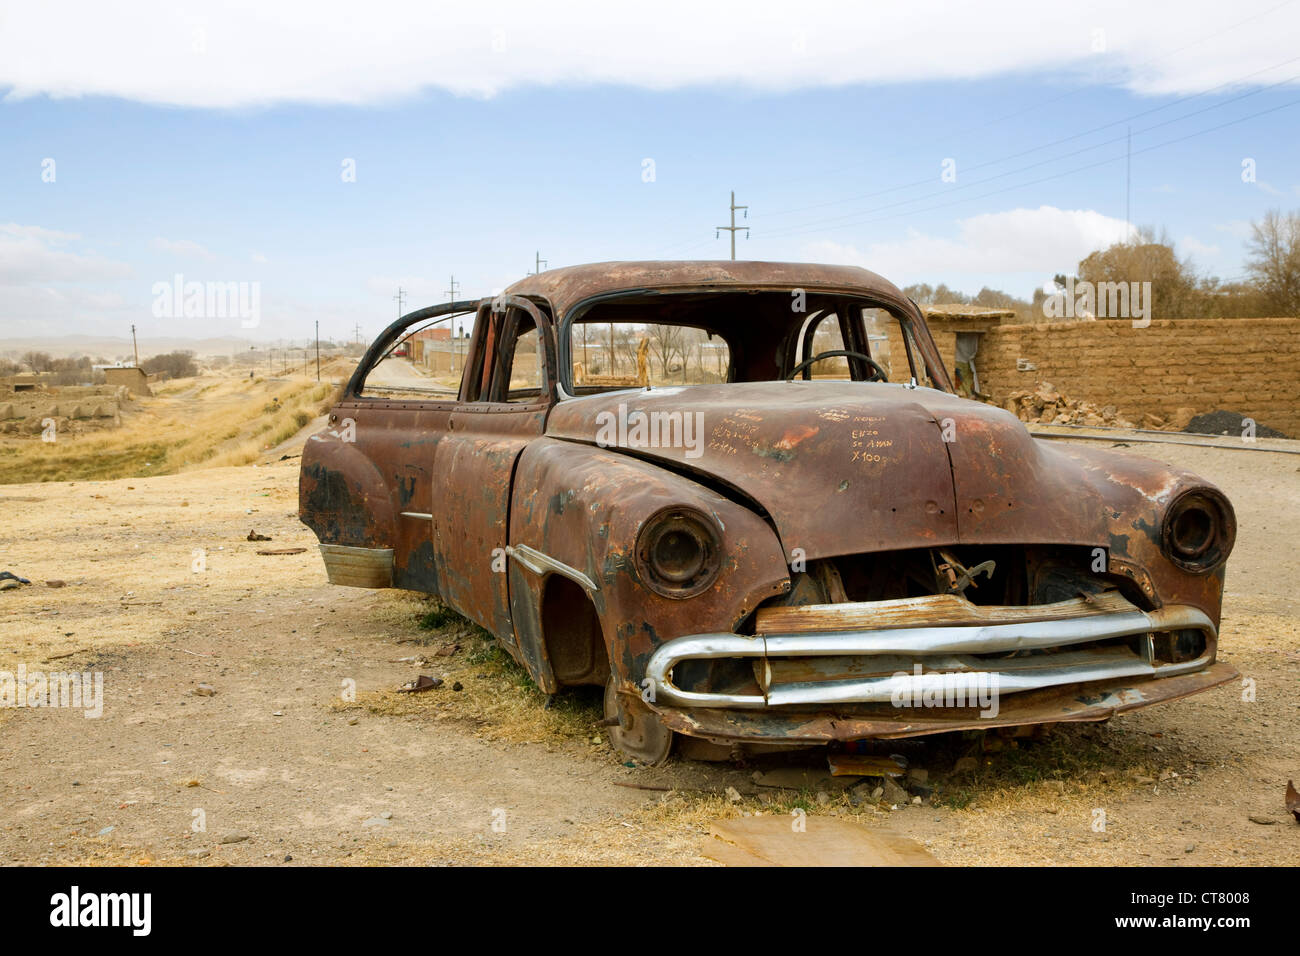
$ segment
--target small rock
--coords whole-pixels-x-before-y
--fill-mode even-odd
[[[729,802],[734,803],[738,803],[742,801],[742,796],[733,786],[728,786],[725,791],[725,795]]]
[[[224,845],[241,843],[247,841],[250,837],[246,834],[232,832],[224,835],[220,838],[219,843]]]
[[[359,722],[359,718],[354,716],[347,720],[347,724],[350,726],[356,726]]]
[[[879,800],[883,797],[884,791],[883,787],[877,786],[872,792],[871,796],[873,800]]]
[[[362,825],[365,827],[375,827],[373,826],[386,827],[391,826],[390,820],[380,817],[373,817],[364,821]]]
[[[284,857],[284,862],[291,862],[293,859],[292,855],[286,854]]]
[[[283,711],[281,711],[277,710],[272,713],[272,716],[274,716],[278,717],[283,716]]]
[[[916,767],[908,769],[907,776],[907,780],[911,783],[924,785],[928,783],[928,770],[924,768]]]
[[[452,690],[455,692],[463,691],[463,685],[460,681],[455,681],[452,686]]]
[[[1274,825],[1279,821],[1260,814],[1253,814],[1248,817],[1250,822],[1260,825]]]
[[[201,683],[195,688],[194,693],[196,696],[209,697],[214,696],[216,692],[214,687],[208,684]]]
[[[818,791],[815,797],[816,803],[820,806],[827,806],[831,801],[830,795],[825,791]]]
[[[187,851],[187,856],[196,859],[201,859],[210,856],[210,851],[207,849],[195,849]]]
[[[115,827],[111,825],[105,827],[98,832],[97,836],[104,836],[114,831]]]
[[[884,778],[882,783],[883,795],[885,802],[898,805],[905,805],[909,803],[911,798],[907,792],[890,778]]]
[[[54,580],[48,580],[45,582],[47,587],[52,588],[62,588],[66,586],[66,582],[62,580],[56,579]]]
[[[1193,852],[1196,848],[1196,844],[1188,844],[1185,848],[1184,852],[1189,854]]]
[[[386,820],[391,820],[393,815],[392,811],[383,811],[380,815],[380,817]]]
[[[913,796],[911,801],[912,805],[921,805],[923,801],[920,796]]]

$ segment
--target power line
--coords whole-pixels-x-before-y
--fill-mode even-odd
[[[1077,133],[965,167],[967,171],[985,168],[1085,137],[1092,134],[1213,93],[1218,90],[1238,85],[1244,81],[1287,65],[1300,61],[1300,57],[1294,57],[1257,71],[1230,80],[1202,92],[1183,96],[1168,103],[1147,109]],[[773,218],[829,206],[838,206],[918,186],[931,185],[934,181],[933,175],[928,177],[863,194],[764,214]],[[1246,92],[1232,98],[1174,118],[1139,131],[1146,132],[1238,101],[1300,79],[1300,75],[1295,75]],[[1083,148],[1088,150],[1119,141],[1122,136]],[[1061,157],[1056,157],[1014,171],[1033,168]]]
[[[1296,0],[1284,0],[1274,6],[1170,51],[1137,64],[1127,70],[1116,70],[1113,79],[1117,79],[1125,72],[1136,73],[1147,67],[1177,55],[1195,46],[1217,39],[1251,22],[1270,15],[1283,7],[1291,5]],[[953,134],[949,139],[962,137],[1080,94],[1088,87],[1079,87],[1022,108],[991,120],[985,121]],[[860,161],[791,180],[786,183],[824,177],[850,169],[861,167],[867,161]],[[779,215],[783,213],[765,213],[765,215]],[[931,144],[937,144],[939,140],[933,140]],[[1229,84],[1221,84],[1216,89]]]
[[[735,210],[745,210],[744,216],[747,220],[747,206],[739,206],[735,204],[735,194],[733,189],[731,193],[729,210],[730,214],[730,225],[716,227],[715,239],[719,237],[720,231],[730,231],[730,258],[734,261],[736,257],[735,252],[735,233],[739,230],[744,230],[749,238],[749,226],[737,226],[735,222]]]
[[[541,274],[543,265],[549,265],[548,260],[540,260],[540,253],[538,250],[535,254],[535,271],[526,274],[531,275]]]
[[[921,195],[835,217],[809,221],[770,231],[764,234],[768,238],[801,234],[834,224],[850,224],[854,217],[907,205],[937,196],[965,190],[1057,162],[1083,152],[1091,151],[1110,145],[1126,141],[1130,134],[1126,134],[1083,147],[1068,156],[1055,156],[979,179],[969,181],[957,186],[950,186]],[[1221,107],[1271,88],[1262,88],[1224,102],[1208,106],[1196,111],[1139,129],[1138,133],[1147,133]],[[1235,124],[1236,120],[1189,134],[1196,135]],[[1240,118],[1244,120],[1267,113],[1283,107],[1274,108]],[[1271,86],[1277,86],[1300,78],[1298,74]],[[1088,170],[1099,163],[1077,168]],[[1136,151],[1140,153],[1148,151],[1149,147]],[[1167,142],[1181,141],[1176,139]]]
[[[824,219],[815,219],[764,232],[764,238],[775,238],[814,231],[815,227],[848,221],[853,217],[922,201],[930,197],[966,189],[1040,167],[1121,141],[1128,141],[1132,133],[1131,126],[1123,137],[1115,137],[1084,147],[1066,156],[1055,156],[1001,173],[896,202]],[[1253,78],[1299,61],[1300,57],[1294,57],[1229,80],[1207,90],[1183,96],[1165,104],[1140,111],[1077,133],[965,167],[967,171],[989,167],[1036,152],[1079,139],[1092,134],[1178,105],[1242,83]],[[1138,130],[1139,134],[1152,131],[1234,103],[1254,95],[1288,84],[1300,78],[1298,74],[1204,107]],[[770,217],[781,216],[828,206],[839,206],[906,189],[934,184],[934,176],[855,196],[764,214]],[[685,239],[660,248],[654,255],[659,256],[671,250],[691,251],[703,245],[700,241]],[[919,211],[944,207],[952,204],[940,204]],[[1078,169],[1088,169],[1100,164],[1092,164]],[[1295,0],[1288,0],[1279,6],[1285,6]],[[1250,18],[1236,25],[1239,26],[1255,18]],[[1262,114],[1257,113],[1243,118],[1247,119]],[[1206,132],[1223,127],[1217,125]]]
[[[399,319],[404,313],[404,309],[403,307],[406,294],[404,290],[399,286],[397,293],[393,298],[397,301],[398,306],[397,310]]]
[[[457,283],[453,274],[450,278],[450,288],[446,291],[449,296],[448,302],[452,302],[456,301],[457,287]]]
[[[841,223],[839,227],[869,224],[944,208],[961,203],[989,197],[1027,186],[1039,184],[1124,159],[1123,155],[1118,155],[1036,179],[980,194],[916,209],[891,214],[886,216]],[[1186,140],[1231,126],[1274,112],[1300,104],[1300,98],[1283,104],[1223,123],[1133,151],[1133,155],[1138,155],[1182,142]],[[820,231],[818,225],[802,229],[784,231],[781,235],[792,235]]]

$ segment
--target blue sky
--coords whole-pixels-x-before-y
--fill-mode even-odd
[[[301,340],[320,318],[323,334],[345,336],[358,322],[368,338],[395,315],[397,285],[408,290],[408,308],[443,300],[452,273],[465,296],[486,295],[530,271],[535,249],[553,266],[621,258],[725,258],[728,193],[749,207],[750,239],[738,239],[738,258],[849,262],[873,268],[898,283],[939,282],[973,293],[985,284],[1022,296],[1096,247],[1125,234],[1125,132],[1132,127],[1132,222],[1163,229],[1199,268],[1226,278],[1241,275],[1246,224],[1271,208],[1300,209],[1300,5],[1265,1],[1233,8],[1170,6],[1158,27],[1131,23],[1121,7],[1076,15],[1065,54],[1039,50],[1063,42],[1051,23],[1005,37],[986,21],[984,39],[957,24],[901,22],[884,44],[875,32],[837,39],[832,12],[818,10],[783,35],[754,34],[747,45],[697,37],[661,56],[633,24],[609,24],[617,49],[590,36],[536,38],[490,26],[512,18],[488,15],[472,43],[442,35],[416,55],[392,51],[401,27],[376,40],[328,23],[296,72],[276,73],[257,53],[223,48],[221,23],[247,39],[287,27],[234,21],[255,15],[242,5],[198,5],[177,31],[201,29],[203,75],[167,54],[135,71],[130,37],[96,64],[75,63],[84,42],[14,4],[0,11],[0,235],[0,336],[128,333],[133,321],[144,335],[228,335]],[[250,331],[234,320],[155,318],[152,286],[179,273],[189,281],[260,282],[262,320]],[[787,42],[799,56],[784,76],[753,49]],[[54,182],[42,180],[44,160],[54,159]],[[948,158],[955,163],[955,181],[940,178]],[[355,183],[341,176],[348,159],[355,160]],[[1254,161],[1255,181],[1242,181],[1246,159]],[[450,48],[453,73],[433,51]],[[156,42],[140,47],[138,60],[156,55]]]

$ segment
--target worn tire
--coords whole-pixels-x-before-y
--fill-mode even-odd
[[[604,697],[604,714],[607,720],[618,719],[607,730],[611,744],[621,753],[645,765],[652,766],[663,763],[671,753],[675,734],[664,725],[658,715],[635,696],[617,692],[618,684],[612,672],[606,681]]]

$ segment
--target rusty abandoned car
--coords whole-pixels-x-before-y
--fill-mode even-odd
[[[1224,567],[1236,534],[1233,509],[1221,491],[1194,475],[1127,454],[1039,440],[1004,409],[958,396],[921,310],[889,282],[863,268],[724,261],[608,263],[558,269],[527,277],[493,299],[454,302],[408,313],[384,332],[365,354],[323,430],[305,446],[300,477],[300,517],[317,534],[332,583],[430,593],[492,633],[548,694],[570,685],[602,685],[613,744],[646,764],[664,760],[676,740],[687,754],[920,735],[952,730],[1090,720],[1207,689],[1238,676],[1216,656]],[[992,685],[995,700],[975,699],[975,677]]]

